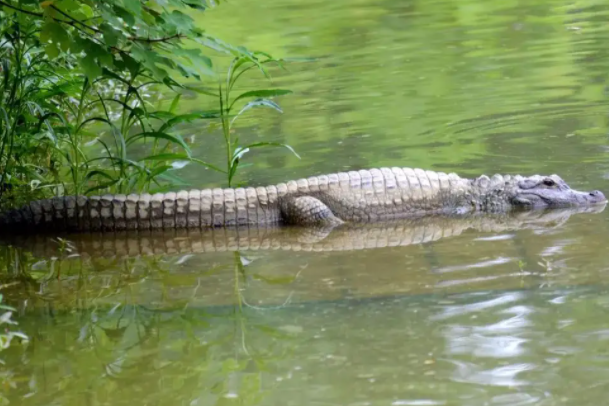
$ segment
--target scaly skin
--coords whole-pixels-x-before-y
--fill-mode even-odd
[[[458,217],[432,216],[381,223],[342,225],[335,227],[282,227],[275,225],[225,228],[131,231],[111,233],[90,233],[78,235],[69,235],[63,240],[41,234],[29,235],[15,235],[0,243],[8,244],[26,249],[36,256],[45,258],[66,256],[72,258],[128,258],[153,255],[170,255],[214,252],[260,250],[321,251],[349,251],[420,244],[456,236],[470,229],[482,232],[503,232],[516,229],[558,227],[565,223],[571,215],[579,213],[598,213],[604,209],[604,205],[553,210],[528,211],[505,214],[474,214]]]
[[[306,225],[336,225],[345,222],[351,223],[374,222],[433,215],[460,215],[473,212],[498,213],[519,209],[574,206],[598,204],[606,201],[604,195],[597,191],[588,193],[571,190],[561,178],[555,175],[545,177],[537,175],[529,177],[504,175],[484,176],[471,180],[452,174],[406,168],[383,168],[317,176],[267,187],[228,189],[210,189],[174,192],[164,194],[120,195],[61,197],[33,202],[20,209],[9,212],[0,219],[1,230],[108,231],[166,229],[279,224]]]

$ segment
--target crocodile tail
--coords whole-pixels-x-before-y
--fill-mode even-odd
[[[33,201],[21,207],[21,208],[8,211],[0,215],[0,232],[9,232],[14,233],[25,232],[29,230],[42,230],[46,229],[56,231],[60,231],[72,229],[77,230],[84,214],[81,207],[85,205],[88,199],[83,196],[65,196]]]
[[[272,204],[276,197],[270,188],[254,188],[222,189],[210,189],[151,194],[109,195],[87,197],[83,196],[67,196],[33,201],[19,209],[9,211],[0,217],[0,231],[42,230],[63,231],[109,231],[215,227],[231,225],[264,224],[279,222],[279,215]]]

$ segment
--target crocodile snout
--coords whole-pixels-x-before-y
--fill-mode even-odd
[[[588,195],[588,200],[592,203],[602,203],[607,201],[606,197],[605,196],[601,191],[597,190],[593,191],[591,191]]]

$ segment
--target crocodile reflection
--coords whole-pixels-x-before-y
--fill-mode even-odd
[[[526,211],[500,215],[473,215],[457,217],[425,217],[396,222],[360,225],[343,225],[325,228],[277,227],[240,227],[197,230],[190,229],[138,232],[97,233],[62,236],[14,236],[0,243],[22,248],[32,252],[35,256],[48,257],[56,256],[94,258],[123,258],[143,256],[232,251],[265,250],[319,251],[343,251],[373,249],[421,244],[460,235],[468,230],[492,233],[523,229],[548,229],[562,226],[572,215],[586,213],[601,213],[606,206],[598,206],[540,211]]]

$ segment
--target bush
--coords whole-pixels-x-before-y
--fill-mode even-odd
[[[263,52],[253,52],[223,42],[196,27],[190,13],[203,11],[212,5],[206,0],[76,0],[20,1],[0,0],[0,201],[4,209],[30,199],[53,195],[113,192],[123,193],[165,190],[178,180],[173,171],[189,164],[197,164],[226,174],[228,186],[232,184],[241,160],[252,148],[283,145],[263,142],[242,146],[232,130],[235,119],[253,107],[266,107],[282,111],[270,97],[288,94],[289,90],[271,89],[250,91],[233,96],[235,85],[244,73],[256,69],[268,77],[269,66],[282,66],[282,62]],[[177,131],[179,124],[196,120],[219,121],[227,154],[225,168],[192,156],[190,148]],[[179,102],[184,92],[193,92],[206,97],[214,97],[217,109],[179,114]],[[211,55],[229,55],[233,60],[224,75],[217,75],[211,58],[204,51]],[[172,94],[168,109],[155,108],[150,98],[159,92]]]

